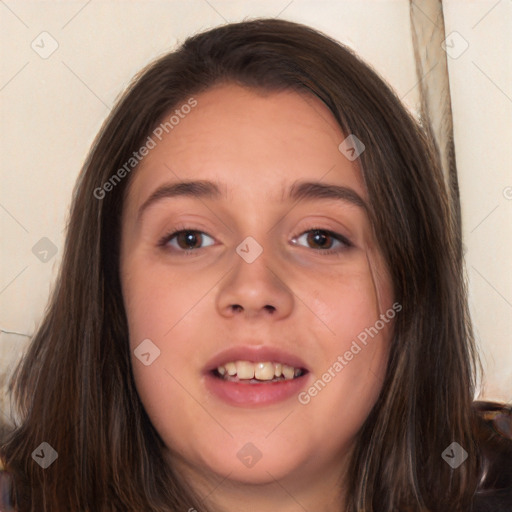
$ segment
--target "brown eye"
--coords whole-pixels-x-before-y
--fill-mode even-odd
[[[179,251],[191,251],[201,249],[201,245],[206,237],[213,241],[213,239],[205,233],[197,230],[189,230],[187,229],[173,232],[162,239],[158,244],[166,247],[170,246]],[[211,243],[207,245],[214,245]]]
[[[196,248],[197,244],[201,245],[201,240],[202,240],[200,232],[190,231],[182,231],[177,234],[176,237],[177,244],[180,248],[185,249],[192,249]]]
[[[348,239],[339,234],[327,230],[315,228],[305,232],[296,238],[297,241],[305,238],[306,242],[310,247],[326,254],[329,254],[341,251],[352,245]],[[338,248],[332,249],[333,245],[337,244]]]
[[[307,236],[307,241],[320,247],[324,249],[329,249],[332,244],[333,238],[329,233],[319,230],[311,230]]]

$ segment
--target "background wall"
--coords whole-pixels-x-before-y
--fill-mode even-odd
[[[407,0],[342,1],[295,0],[257,1],[217,0],[120,2],[106,1],[26,2],[7,0],[0,3],[2,57],[0,61],[1,154],[0,223],[2,245],[0,255],[0,390],[41,319],[60,263],[72,188],[91,143],[114,102],[137,71],[193,33],[227,22],[262,16],[279,17],[308,24],[351,46],[390,83],[409,108],[416,113],[418,96]],[[512,244],[512,66],[512,2],[508,0],[491,1],[444,0],[450,81],[455,131],[455,143],[462,200],[463,225],[472,312],[486,374],[480,393],[485,398],[512,402],[512,274],[510,264]],[[0,411],[8,412],[5,396],[0,392]]]

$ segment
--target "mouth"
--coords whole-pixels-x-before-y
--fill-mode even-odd
[[[272,361],[254,362],[242,360],[231,361],[219,366],[211,372],[214,377],[230,382],[235,382],[248,384],[269,383],[273,383],[287,381],[296,379],[306,374],[307,370],[303,368],[297,368],[286,364]]]
[[[226,350],[214,357],[204,369],[206,387],[211,393],[225,403],[240,407],[262,406],[284,401],[297,395],[306,385],[310,371],[297,356],[269,346],[255,346],[247,345]]]

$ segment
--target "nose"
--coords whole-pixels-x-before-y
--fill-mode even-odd
[[[275,264],[271,268],[264,251],[257,259],[250,263],[235,255],[232,269],[223,280],[217,296],[217,307],[220,314],[226,317],[232,317],[236,315],[253,318],[261,316],[275,319],[287,317],[293,309],[294,296],[289,286],[286,282],[286,275],[285,270]]]

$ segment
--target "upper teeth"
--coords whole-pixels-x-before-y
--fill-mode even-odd
[[[232,376],[236,376],[240,379],[246,379],[271,380],[277,377],[283,376],[285,380],[290,380],[297,376],[301,375],[301,369],[279,363],[271,362],[259,362],[255,363],[248,361],[236,361],[234,362],[229,362],[217,367],[218,373],[222,376],[227,375]]]

